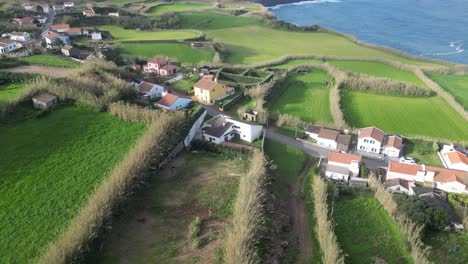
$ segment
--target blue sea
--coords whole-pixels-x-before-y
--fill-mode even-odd
[[[342,33],[350,34],[367,43],[382,45],[400,50],[413,55],[446,60],[458,63],[468,64],[468,39],[468,0],[316,0],[274,6],[269,8],[271,12],[275,13],[278,19],[301,26],[312,25],[318,25],[329,28]]]

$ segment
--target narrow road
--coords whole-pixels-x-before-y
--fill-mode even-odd
[[[302,142],[274,131],[272,129],[266,128],[266,138],[288,145],[295,147],[302,150],[307,154],[310,156],[317,158],[327,158],[331,150],[314,145],[305,143]]]

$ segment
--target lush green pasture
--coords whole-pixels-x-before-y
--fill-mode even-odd
[[[443,89],[452,94],[459,103],[468,111],[468,75],[449,75],[434,73],[428,73],[429,77],[440,85]]]
[[[287,69],[296,66],[300,65],[317,64],[321,64],[325,61],[321,60],[315,59],[292,59],[294,60],[289,60],[286,62],[285,63],[273,66],[272,68],[283,69]]]
[[[293,183],[299,175],[303,165],[306,158],[305,154],[300,150],[291,146],[282,144],[272,140],[268,139],[265,142],[265,151],[271,160],[272,159],[277,166],[276,173],[284,177]]]
[[[430,259],[435,263],[463,264],[468,262],[468,234],[465,232],[458,233],[450,232],[427,232],[423,240],[427,245],[431,247],[430,253]],[[453,247],[457,247],[459,251],[455,252],[451,251]]]
[[[420,86],[420,87],[429,89],[424,82],[419,79],[414,73],[409,71],[405,71],[383,63],[374,62],[366,61],[334,61],[328,61],[330,64],[346,71],[365,74],[373,76],[380,77],[388,78],[410,83]]]
[[[260,25],[264,23],[256,18],[250,17],[242,17],[229,15],[225,14],[204,12],[192,12],[190,13],[183,13],[179,14],[181,21],[181,28],[193,29],[206,30],[213,30],[229,28],[242,27],[247,27],[255,25]]]
[[[119,51],[123,54],[125,54],[147,59],[148,58],[152,58],[158,55],[167,56],[181,62],[198,63],[203,61],[207,62],[211,62],[214,53],[213,53],[212,49],[192,49],[189,45],[181,43],[144,43],[140,44],[123,44],[119,47]]]
[[[128,210],[115,221],[114,228],[106,238],[102,250],[97,249],[84,263],[196,263],[202,258],[207,263],[222,263],[217,261],[217,252],[223,249],[224,228],[231,214],[232,204],[236,197],[239,177],[246,171],[248,158],[235,158],[227,159],[220,155],[182,153],[178,158],[163,170],[155,177],[151,177],[145,187],[135,195],[135,198],[129,201]],[[202,223],[199,238],[200,244],[199,248],[192,248],[192,241],[188,238],[190,222],[196,217],[201,217]],[[141,218],[145,219],[144,223],[139,222]]]
[[[359,194],[357,195],[342,195],[334,204],[333,213],[333,217],[335,221],[335,231],[340,245],[346,255],[346,263],[374,263],[378,259],[383,259],[387,263],[411,263],[411,258],[402,235],[397,224],[392,221],[387,212],[383,209],[378,201],[369,194]]]
[[[342,106],[346,121],[353,127],[357,127],[376,126],[388,133],[398,133],[411,136],[420,135],[438,138],[457,140],[468,140],[468,124],[443,98],[435,96],[431,97],[410,97],[379,95],[371,93],[344,90],[342,93]]]
[[[34,56],[30,56],[22,58],[21,61],[25,62],[31,65],[35,65],[51,67],[68,68],[74,68],[79,66],[79,63],[60,57],[52,55],[32,55]]]
[[[294,73],[290,74],[281,88],[282,93],[277,95],[268,103],[268,107],[271,113],[276,114],[288,114],[299,118],[307,122],[315,122],[320,121],[329,122],[333,122],[333,118],[330,111],[330,101],[329,96],[330,92],[326,85],[326,81],[331,82],[332,78],[324,71],[316,69],[312,69],[308,74]]]
[[[187,92],[191,90],[194,86],[194,85],[198,80],[198,74],[197,76],[196,74],[191,77],[193,78],[185,78],[181,80],[174,82],[170,84],[170,87],[174,88],[178,90]]]
[[[170,12],[194,11],[208,9],[214,8],[214,6],[210,4],[196,3],[175,3],[177,4],[161,5],[156,7],[152,9],[151,14],[156,15],[158,15]]]
[[[12,83],[14,84],[8,84],[0,85],[0,103],[2,102],[6,102],[15,97],[24,87],[24,85],[22,84]]]
[[[68,106],[56,109],[42,117],[0,127],[0,132],[2,155],[0,155],[0,223],[0,258],[3,263],[31,263],[33,258],[40,255],[49,242],[55,239],[77,213],[88,198],[122,158],[146,128],[143,124],[125,122],[110,115],[110,114],[79,107]]]
[[[438,151],[438,147],[436,143],[429,141],[422,140],[416,139],[410,140],[408,139],[404,139],[404,155],[415,159],[418,163],[428,165],[439,166],[443,166],[441,162],[437,153]]]
[[[198,32],[190,30],[170,30],[148,31],[142,31],[127,29],[125,29],[119,26],[111,25],[104,26],[100,26],[99,29],[103,31],[107,31],[113,36],[115,40],[122,41],[138,41],[161,40],[181,40],[195,38],[199,36]]]

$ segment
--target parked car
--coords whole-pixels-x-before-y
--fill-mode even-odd
[[[413,164],[411,163],[416,163],[416,162],[413,158],[409,157],[401,157],[400,160],[400,162],[405,163],[409,163]]]

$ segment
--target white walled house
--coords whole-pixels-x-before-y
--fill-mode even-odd
[[[60,48],[64,45],[71,45],[70,44],[70,40],[68,36],[60,34],[54,32],[48,31],[43,37],[47,45],[47,48],[52,49],[56,48]],[[60,41],[63,45],[56,45],[59,39]]]
[[[387,155],[389,157],[393,157],[397,158],[400,157],[402,150],[403,142],[401,137],[393,135],[385,137],[383,149],[383,154]]]
[[[435,175],[434,180],[434,185],[433,187],[444,191],[450,193],[455,193],[468,194],[468,188],[467,190],[468,180],[468,172],[461,171],[457,170],[442,168],[437,167],[427,166],[427,169],[434,171]]]
[[[29,33],[25,32],[12,32],[3,34],[2,33],[2,37],[7,37],[11,40],[22,42],[27,42],[30,40],[30,36]]]
[[[18,47],[16,41],[5,38],[0,38],[0,54],[3,54],[11,52],[17,49]]]
[[[327,129],[321,129],[317,137],[317,144],[324,147],[332,149],[337,149],[337,143],[338,131]]]
[[[439,156],[444,166],[445,167],[451,169],[459,170],[468,172],[468,159],[467,155],[463,152],[459,150],[456,149],[453,144],[449,144],[451,145],[444,145],[442,149],[439,153]]]
[[[321,127],[313,125],[308,125],[304,132],[304,133],[311,138],[315,140],[317,140],[319,132],[320,132],[321,128]]]
[[[164,91],[162,99],[155,105],[158,107],[169,110],[178,110],[183,109],[189,106],[192,101],[190,98],[186,98],[170,93],[165,92]]]
[[[380,154],[381,152],[381,148],[384,141],[384,132],[381,130],[375,127],[367,127],[359,130],[358,134],[358,138],[357,149],[359,151],[372,153],[376,154]]]
[[[45,4],[41,5],[38,5],[41,7],[43,12],[46,13],[50,13],[51,11],[51,7],[49,5]]]
[[[73,8],[74,6],[74,2],[67,1],[69,2],[64,2],[63,5],[64,7],[69,8]]]
[[[163,95],[164,89],[165,91],[164,87],[159,85],[144,81],[142,81],[137,87],[138,92],[140,92],[144,98],[151,99],[153,99],[158,97],[162,97]]]
[[[413,183],[414,182],[398,178],[394,178],[394,179],[387,180],[384,185],[388,191],[392,192],[393,193],[399,193],[409,195],[414,195],[413,187],[417,186]]]
[[[402,163],[393,161],[389,161],[386,178],[387,180],[392,179],[403,179],[408,181],[424,183],[427,182],[433,182],[435,173],[431,171],[427,171],[425,165],[414,164]]]
[[[263,132],[263,127],[259,125],[242,122],[223,115],[219,115],[203,123],[202,130],[202,136],[204,140],[218,144],[231,140],[237,137],[242,140],[251,143],[260,138]]]
[[[337,152],[330,152],[328,158],[328,162],[326,168],[325,175],[330,178],[335,180],[344,181],[348,181],[350,177],[354,177],[359,175],[360,166],[361,162],[361,156],[352,154],[341,153]]]

